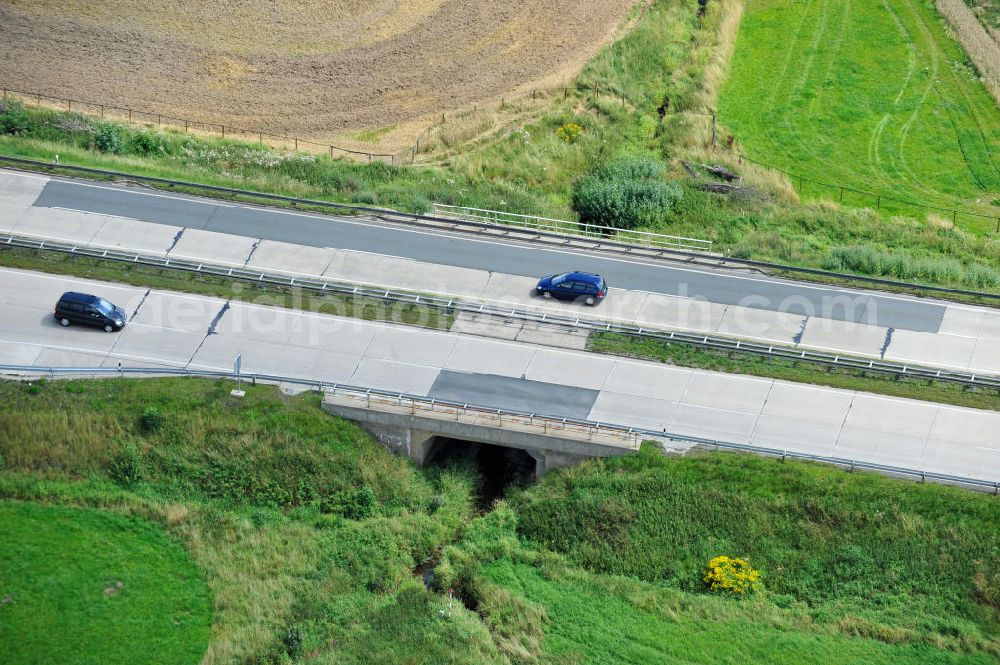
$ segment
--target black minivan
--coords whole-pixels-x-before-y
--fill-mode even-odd
[[[66,292],[60,298],[54,310],[54,317],[63,326],[68,326],[72,323],[79,323],[103,328],[107,332],[120,331],[126,324],[126,314],[124,310],[97,296],[73,292]]]

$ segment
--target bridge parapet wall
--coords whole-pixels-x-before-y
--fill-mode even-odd
[[[552,470],[573,464],[587,458],[620,455],[637,451],[642,440],[637,434],[588,426],[554,419],[401,399],[333,392],[327,393],[322,407],[331,413],[357,422],[392,452],[407,456],[420,466],[426,462],[438,437],[473,441],[481,443],[525,450],[536,459],[536,478]]]

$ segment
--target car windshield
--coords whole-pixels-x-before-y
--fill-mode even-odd
[[[114,305],[103,299],[99,299],[94,303],[99,312],[107,316],[112,316],[116,313]]]
[[[566,281],[566,280],[570,273],[566,273],[564,274],[558,275],[552,278],[551,283],[555,286],[559,285]]]

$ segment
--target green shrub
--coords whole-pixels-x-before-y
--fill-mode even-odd
[[[664,181],[665,165],[657,159],[643,156],[628,156],[615,159],[576,181],[572,193],[572,204],[582,223],[629,229],[654,224],[665,217],[675,203],[682,198],[682,190],[678,185]]]
[[[145,156],[157,154],[163,154],[167,152],[166,141],[162,134],[145,131],[139,131],[132,136],[128,143],[131,152]]]
[[[111,479],[116,483],[124,487],[129,487],[143,478],[143,467],[141,454],[133,442],[127,442],[122,447],[120,451],[112,457],[108,470]]]
[[[102,152],[113,154],[123,154],[126,148],[125,135],[123,128],[121,126],[111,123],[101,123],[96,128],[93,135],[94,144],[96,148]]]
[[[292,659],[298,659],[303,655],[304,637],[302,630],[297,626],[292,626],[282,635],[281,640],[287,653]]]
[[[0,133],[5,134],[19,134],[27,132],[30,128],[31,124],[30,118],[24,108],[23,104],[10,100],[0,102]]]
[[[140,430],[145,434],[151,434],[160,430],[164,423],[164,415],[155,407],[150,406],[145,409],[139,419]]]
[[[323,498],[320,503],[321,513],[339,515],[350,519],[359,520],[368,518],[375,514],[377,506],[377,500],[374,491],[367,485],[355,491],[341,492]]]

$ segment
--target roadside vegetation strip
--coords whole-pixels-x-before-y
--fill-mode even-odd
[[[181,544],[147,520],[106,511],[0,500],[0,521],[3,525],[3,537],[0,541],[0,591],[2,595],[0,645],[5,665],[24,665],[43,662],[70,664],[87,662],[118,663],[154,662],[166,665],[193,665],[201,661],[209,641],[212,615],[211,600],[205,580]]]
[[[229,381],[145,380],[0,382],[0,457],[0,497],[28,502],[42,511],[56,505],[103,508],[128,519],[141,515],[184,544],[213,593],[212,631],[206,662],[410,662],[475,665],[594,660],[638,665],[673,657],[707,665],[727,658],[749,663],[876,662],[904,665],[931,662],[977,665],[996,660],[998,645],[997,510],[996,498],[944,487],[909,483],[817,465],[720,453],[670,458],[646,445],[639,454],[556,471],[528,490],[508,487],[506,499],[475,510],[476,472],[461,459],[419,470],[386,452],[356,426],[322,413],[314,393],[287,398],[271,387],[250,385],[242,401],[229,398]],[[747,557],[762,574],[763,588],[750,599],[714,594],[701,582],[706,564],[720,554]],[[414,576],[428,569],[429,590]]]
[[[888,0],[882,3],[817,2],[804,4],[778,0],[766,0],[752,4],[745,10],[729,79],[720,96],[721,120],[752,157],[767,160],[789,170],[853,187],[949,208],[959,203],[967,209],[996,216],[1000,179],[1000,112],[977,78],[970,60],[948,35],[932,3],[915,0]]]

